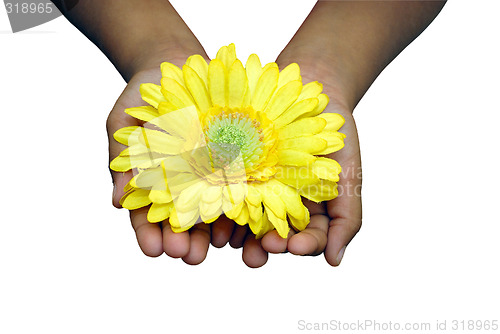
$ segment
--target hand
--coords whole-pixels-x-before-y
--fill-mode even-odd
[[[173,233],[167,221],[160,224],[153,224],[147,221],[146,217],[149,207],[130,211],[131,222],[136,234],[139,245],[144,254],[154,257],[159,256],[164,252],[168,255],[175,258],[182,258],[187,264],[199,264],[205,259],[210,241],[210,226],[205,224],[197,224],[189,231],[178,233]],[[107,121],[110,161],[120,153],[125,147],[114,140],[113,133],[120,128],[128,126],[141,125],[140,121],[126,114],[123,109],[145,105],[139,92],[140,84],[149,82],[159,84],[161,77],[159,65],[154,68],[136,73],[129,82],[110,113]],[[111,171],[114,185],[113,196],[113,206],[120,208],[119,200],[124,194],[123,188],[133,176],[131,171],[123,173]],[[175,59],[169,58],[172,63],[183,64],[187,56],[179,56]]]
[[[329,202],[317,204],[304,199],[304,203],[308,208],[312,218],[306,229],[298,233],[291,231],[287,239],[281,238],[275,230],[269,232],[262,239],[257,240],[250,234],[246,235],[244,240],[240,237],[232,241],[232,247],[243,247],[243,260],[249,267],[259,267],[265,264],[268,258],[268,253],[281,253],[286,251],[298,255],[318,255],[323,253],[328,263],[333,266],[339,265],[341,261],[346,247],[360,229],[361,225],[361,163],[358,136],[352,112],[335,92],[333,83],[329,84],[333,76],[326,76],[320,72],[316,72],[317,76],[311,75],[307,72],[302,71],[303,82],[305,83],[316,80],[324,84],[324,90],[330,98],[330,102],[324,112],[340,113],[345,119],[345,123],[339,132],[346,134],[345,147],[340,150],[328,156],[340,163],[343,169],[338,184],[339,196]]]

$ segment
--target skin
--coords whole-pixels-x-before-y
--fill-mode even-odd
[[[250,267],[260,267],[267,262],[269,253],[289,252],[298,255],[318,255],[323,253],[327,262],[334,267],[340,264],[346,247],[361,228],[361,160],[356,126],[352,113],[356,105],[382,70],[431,23],[444,5],[445,1],[319,1],[294,37],[276,60],[281,69],[294,61],[300,65],[304,83],[316,80],[324,84],[324,91],[331,99],[325,112],[341,113],[346,121],[341,131],[347,135],[344,149],[329,156],[339,162],[343,169],[339,183],[339,197],[327,203],[304,202],[311,212],[311,222],[305,230],[298,233],[291,231],[287,239],[283,239],[273,230],[258,241],[246,226],[239,226],[223,216],[212,224],[198,224],[186,232],[174,233],[167,222],[152,224],[146,220],[147,208],[130,211],[130,217],[140,248],[146,255],[155,257],[164,253],[192,265],[199,264],[206,258],[210,243],[215,247],[222,247],[228,244],[234,248],[243,248],[242,259]],[[123,112],[126,108],[144,105],[139,93],[139,85],[144,82],[160,83],[160,63],[166,60],[180,67],[191,54],[199,54],[209,59],[199,42],[167,0],[85,0],[64,15],[103,51],[128,83],[109,115],[107,122],[110,160],[117,156],[124,147],[113,139],[112,134],[121,127],[139,125],[138,121]],[[113,205],[119,207],[124,185],[130,180],[132,174],[111,172],[114,184]]]

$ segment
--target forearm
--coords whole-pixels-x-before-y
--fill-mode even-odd
[[[352,110],[381,71],[410,43],[424,30],[437,15],[446,1],[325,1],[318,2],[302,26],[278,59],[279,63],[299,62],[309,72],[332,77],[325,88],[336,95],[346,107]]]
[[[177,13],[167,0],[85,0],[78,3],[75,7],[64,14],[68,19],[75,26],[103,51],[127,81],[139,71],[156,67],[163,61],[183,63],[186,59],[176,59],[188,54],[200,53],[204,55],[203,48]]]

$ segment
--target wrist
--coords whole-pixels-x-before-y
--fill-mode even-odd
[[[291,63],[297,63],[301,70],[302,81],[305,84],[312,81],[317,81],[323,85],[323,92],[329,96],[330,100],[330,104],[336,104],[340,106],[344,109],[352,112],[357,102],[354,86],[349,84],[348,75],[342,68],[338,60],[334,59],[325,52],[315,55],[306,48],[295,49],[294,47],[288,46],[280,55],[276,61],[281,70]]]

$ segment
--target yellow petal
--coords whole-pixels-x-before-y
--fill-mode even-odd
[[[125,109],[125,113],[137,119],[141,120],[145,122],[148,122],[159,116],[158,110],[150,106],[141,106],[143,107],[139,107],[129,108]]]
[[[168,218],[174,206],[172,202],[164,204],[153,203],[150,208],[147,215],[147,220],[152,223],[160,222]]]
[[[178,154],[181,150],[185,141],[177,137],[172,136],[160,131],[139,127],[137,138],[140,142],[153,151],[166,154]]]
[[[233,205],[226,201],[226,199],[223,199],[222,208],[227,218],[234,220],[237,216],[239,216],[245,204],[244,200],[236,205]]]
[[[282,184],[280,192],[280,196],[286,208],[287,214],[297,219],[305,219],[306,215],[306,209],[299,194],[296,189],[294,189],[288,185]]]
[[[317,98],[320,93],[321,93],[323,89],[323,85],[320,83],[316,81],[308,83],[307,84],[303,86],[301,93],[298,98],[299,101],[305,99],[313,98]]]
[[[160,116],[150,121],[150,123],[155,125],[164,130],[170,134],[182,138],[188,138],[190,134],[197,131],[201,131],[199,123],[198,113],[195,106],[191,105],[190,107],[186,107]]]
[[[315,156],[305,152],[293,150],[282,150],[278,152],[279,162],[281,165],[300,166],[305,166],[311,164],[316,160]]]
[[[281,139],[294,138],[317,134],[324,129],[326,125],[325,119],[312,117],[313,118],[308,118],[300,119],[283,127],[279,132],[279,138]]]
[[[205,222],[209,219],[220,216],[222,212],[221,208],[222,206],[222,201],[220,197],[219,199],[210,203],[205,202],[201,201],[199,204],[199,208],[201,217],[202,217],[204,222]]]
[[[290,221],[290,223],[293,227],[295,230],[300,231],[304,230],[306,228],[310,221],[310,215],[309,211],[305,206],[304,209],[304,217],[302,218],[296,218],[290,215],[288,217]]]
[[[193,226],[197,222],[199,218],[199,214],[197,209],[185,213],[181,212],[177,212],[175,206],[171,211],[169,221],[171,228],[175,233],[179,233],[187,230]]]
[[[271,180],[262,184],[259,190],[260,190],[263,199],[263,203],[266,208],[272,210],[272,211],[276,217],[282,219],[286,219],[286,208],[283,202],[280,197],[281,183],[275,180]]]
[[[186,86],[191,94],[198,107],[198,110],[204,113],[211,107],[211,101],[207,89],[206,85],[196,72],[190,67],[184,64],[183,69],[184,79]]]
[[[302,84],[300,80],[296,80],[288,83],[278,90],[269,103],[266,108],[266,115],[270,120],[274,120],[278,117],[294,103],[298,97],[300,93],[302,88]]]
[[[229,45],[221,47],[218,52],[215,59],[219,59],[225,66],[228,70],[236,59],[235,45],[233,43]]]
[[[252,96],[251,104],[256,111],[260,111],[264,110],[267,104],[271,98],[276,88],[279,74],[279,69],[272,67],[267,70],[262,74],[257,83],[254,94]]]
[[[174,172],[185,172],[189,173],[192,172],[192,169],[188,162],[181,156],[183,155],[175,155],[173,156],[169,156],[165,158],[162,162],[163,168],[169,171],[169,173]]]
[[[248,184],[247,187],[247,194],[245,199],[251,204],[255,206],[261,205],[260,204],[262,200],[262,197],[260,193],[252,184]]]
[[[287,167],[279,166],[275,175],[276,179],[281,182],[297,189],[307,186],[315,184],[319,182],[319,177],[313,172],[312,168],[308,167]]]
[[[135,186],[138,188],[142,188],[144,189],[149,188],[158,183],[161,182],[165,183],[165,181],[163,171],[161,167],[157,168],[149,169],[141,171],[136,177],[135,180]],[[163,187],[166,188],[166,186]]]
[[[241,108],[247,88],[248,83],[245,70],[242,64],[238,59],[232,65],[229,71],[229,83],[228,87],[229,93],[229,107],[234,108]]]
[[[246,202],[249,212],[249,217],[256,222],[260,220],[262,217],[263,211],[262,204],[261,206],[260,202],[258,206],[251,205],[250,203]]]
[[[222,187],[220,186],[210,186],[204,191],[202,195],[201,200],[206,203],[212,203],[216,201],[221,200],[220,199],[222,195]]]
[[[151,201],[148,196],[149,194],[149,190],[141,189],[135,189],[130,192],[125,194],[120,200],[120,204],[126,209],[133,210],[149,205]]]
[[[213,105],[223,106],[227,105],[228,97],[228,89],[227,85],[226,70],[222,62],[218,59],[215,59],[210,62],[208,72],[208,86],[211,99]]]
[[[191,55],[186,61],[186,65],[193,69],[203,81],[207,86],[208,66],[208,65],[205,59],[200,55]]]
[[[113,135],[114,139],[121,144],[125,145],[129,145],[129,138],[133,135],[135,135],[139,132],[137,132],[140,127],[138,126],[129,126],[127,127],[123,127],[116,131]]]
[[[162,77],[169,78],[170,78],[176,81],[182,85],[184,85],[184,82],[182,70],[180,68],[173,64],[168,62],[162,62],[161,67]]]
[[[323,131],[315,135],[317,137],[323,139],[327,141],[327,147],[323,150],[317,152],[314,154],[320,155],[324,155],[332,153],[337,151],[343,148],[344,146],[344,141],[345,135],[341,133],[334,131]]]
[[[201,196],[203,192],[208,186],[207,182],[201,181],[192,184],[182,191],[177,199],[174,203],[176,208],[178,212],[180,211],[185,212],[190,211],[196,208],[198,208]]]
[[[278,83],[278,89],[282,87],[288,83],[292,81],[299,80],[301,80],[300,73],[300,69],[298,64],[296,63],[291,63],[283,69],[280,73]]]
[[[261,63],[259,57],[255,54],[251,54],[253,55],[250,55],[245,65],[249,88],[250,96],[253,97],[257,83],[263,72],[262,69]]]
[[[248,223],[249,217],[249,211],[247,206],[245,204],[242,208],[240,213],[234,220],[237,224],[243,226]]]
[[[300,195],[310,200],[315,202],[319,202],[331,200],[337,197],[338,193],[337,187],[337,183],[335,182],[325,180],[321,180],[318,184],[313,185],[299,189]]]
[[[309,98],[311,99],[306,99],[298,102],[294,104],[281,115],[276,119],[275,118],[274,123],[275,127],[280,128],[291,123],[293,121],[299,117],[310,112],[315,109],[318,104],[319,100],[316,98]]]
[[[290,149],[309,153],[313,153],[324,150],[327,146],[326,140],[319,138],[315,136],[308,136],[300,138],[291,138],[279,141],[279,146],[278,144],[279,149]]]
[[[267,212],[264,212],[264,213],[259,221],[255,221],[251,219],[249,221],[249,226],[251,230],[255,235],[255,238],[258,239],[262,238],[266,233],[274,229],[274,228],[270,221],[269,221]]]
[[[153,167],[158,166],[161,161],[162,157],[157,157],[157,154],[151,151],[150,154],[145,154],[130,156],[119,156],[112,160],[110,164],[110,168],[115,171],[120,172],[124,172],[136,167],[145,168],[149,168]]]
[[[331,131],[337,131],[344,125],[345,121],[344,117],[342,115],[335,113],[324,113],[319,115],[316,117],[321,117],[327,121],[327,124],[324,130]]]
[[[317,106],[311,111],[304,114],[300,116],[301,118],[310,117],[312,117],[321,114],[329,103],[329,97],[325,94],[319,94],[317,97],[318,101],[319,101]]]
[[[140,93],[142,97],[143,100],[148,103],[155,108],[158,108],[159,103],[165,101],[165,99],[161,92],[161,87],[158,85],[151,83],[144,83],[140,85]]]
[[[235,184],[231,184],[224,186],[222,192],[224,196],[224,198],[228,200],[228,202],[233,204],[234,205],[241,203],[244,199],[247,193],[247,187],[246,183],[233,183]]]
[[[270,210],[266,205],[265,208],[269,220],[275,228],[280,236],[280,237],[285,238],[287,238],[290,229],[286,219],[286,216],[284,219],[279,217],[275,215],[273,210]]]
[[[167,100],[172,103],[179,108],[181,108],[189,106],[194,105],[194,101],[191,95],[188,91],[185,86],[174,80],[170,78],[166,77],[161,79],[161,91]]]
[[[322,157],[318,157],[311,167],[315,175],[322,179],[324,179],[336,182],[339,181],[339,175],[342,171],[340,164],[336,161],[332,159]]]

